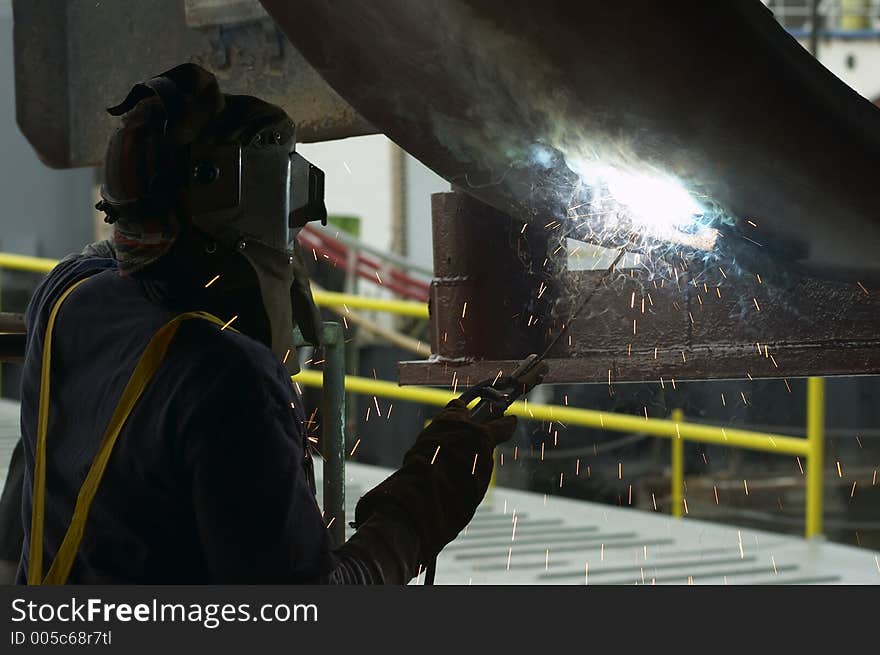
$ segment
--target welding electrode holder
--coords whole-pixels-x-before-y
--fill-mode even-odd
[[[494,379],[485,380],[472,386],[460,395],[459,400],[468,405],[479,397],[480,402],[470,410],[470,417],[477,422],[482,422],[502,416],[512,403],[527,393],[541,382],[549,370],[547,364],[536,354],[531,354],[521,362],[511,375]]]

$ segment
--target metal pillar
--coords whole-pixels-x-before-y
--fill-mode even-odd
[[[323,484],[324,518],[329,524],[330,535],[335,545],[341,545],[345,539],[345,366],[345,351],[344,334],[340,324],[334,322],[324,323],[322,337],[324,357],[322,399],[322,451],[324,459]]]
[[[823,377],[809,377],[807,383],[807,437],[809,453],[807,458],[806,479],[806,523],[805,534],[807,538],[821,536],[823,531],[823,476],[825,412],[825,382]]]
[[[683,507],[684,499],[683,494],[684,472],[684,439],[681,438],[679,430],[676,436],[670,439],[671,451],[671,515],[677,518],[681,518],[683,514]],[[678,425],[684,421],[684,415],[681,409],[677,408],[672,410],[670,419]]]

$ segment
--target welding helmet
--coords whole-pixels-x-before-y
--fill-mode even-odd
[[[148,266],[170,251],[183,230],[192,228],[208,238],[212,246],[234,251],[247,261],[258,282],[261,302],[269,327],[269,346],[295,373],[296,357],[291,357],[294,323],[298,323],[306,339],[317,344],[320,337],[320,317],[314,305],[300,252],[296,246],[295,235],[309,221],[327,222],[323,198],[323,173],[295,152],[295,127],[285,111],[254,97],[222,94],[213,75],[193,64],[185,64],[135,86],[122,103],[107,110],[113,116],[123,116],[123,125],[110,140],[105,163],[105,181],[98,206],[114,226],[114,238],[121,274],[132,274]]]

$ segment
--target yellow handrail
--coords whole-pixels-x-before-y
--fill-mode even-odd
[[[725,428],[695,423],[686,423],[665,419],[648,419],[638,416],[603,412],[579,408],[529,403],[523,400],[512,404],[508,413],[530,419],[545,421],[556,421],[563,424],[617,431],[641,433],[659,437],[688,439],[701,442],[775,453],[806,456],[810,450],[806,439],[784,435]],[[420,387],[402,387],[392,382],[354,376],[346,376],[346,388],[348,392],[440,406],[444,405],[458,395],[449,390]],[[322,383],[321,371],[305,370],[293,377],[294,381],[306,386],[320,387]]]
[[[429,318],[428,306],[424,303],[391,299],[371,298],[322,290],[313,292],[315,303],[321,306],[340,307],[386,312],[399,315],[423,318]],[[0,268],[36,273],[45,273],[51,270],[58,262],[52,259],[7,253],[0,253]]]

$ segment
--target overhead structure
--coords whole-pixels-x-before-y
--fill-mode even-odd
[[[338,93],[378,129],[459,188],[514,217],[548,222],[590,195],[598,178],[651,195],[650,177],[676,182],[730,225],[729,242],[743,234],[776,256],[824,268],[880,269],[880,191],[875,172],[880,156],[880,111],[834,76],[788,35],[759,0],[688,0],[608,2],[604,0],[463,0],[362,2],[358,0],[261,0],[294,45]],[[595,233],[600,237],[609,230],[597,218]]]
[[[334,91],[287,41],[256,0],[139,0],[135,2],[115,0],[13,0],[15,56],[16,110],[19,126],[44,163],[56,169],[100,164],[115,121],[104,109],[117,104],[134,84],[189,60],[215,72],[225,92],[255,95],[281,106],[296,120],[298,141],[310,142],[370,133],[376,131]]]

